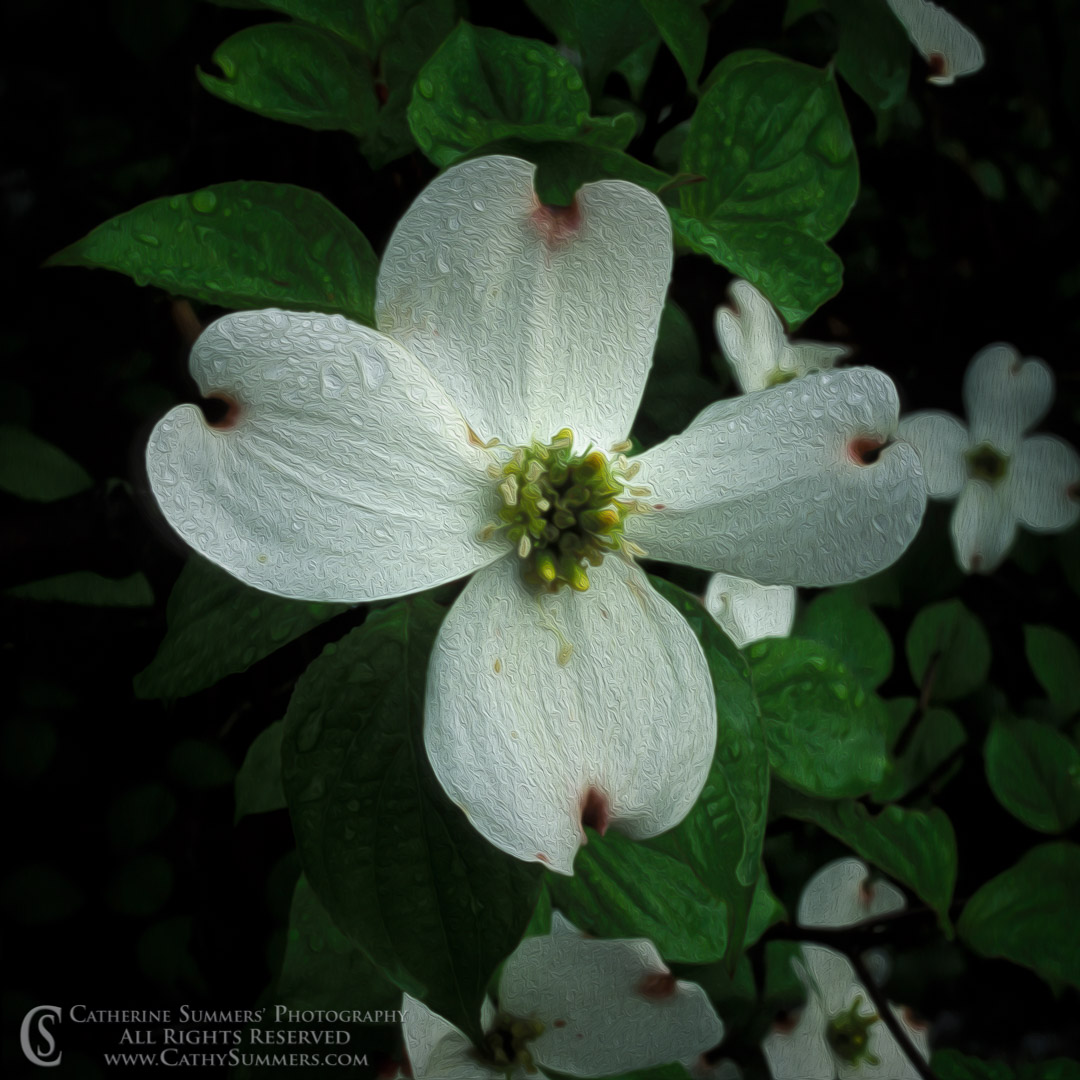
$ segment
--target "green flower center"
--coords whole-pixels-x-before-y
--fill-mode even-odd
[[[984,443],[966,452],[965,456],[967,464],[969,476],[986,481],[993,485],[1001,481],[1006,474],[1008,466],[1008,458],[996,450],[990,443]]]
[[[622,454],[628,444],[613,448],[614,458],[590,447],[582,454],[573,455],[573,432],[564,428],[547,444],[536,443],[515,449],[503,465],[493,465],[488,471],[496,482],[501,501],[498,522],[486,525],[482,539],[502,531],[517,548],[525,581],[537,589],[555,593],[565,586],[581,592],[590,587],[586,566],[599,567],[605,556],[622,549],[634,555],[644,552],[623,537],[623,525],[627,514],[644,509],[634,497],[649,494],[648,489],[628,484],[641,466],[629,463]]]
[[[876,1014],[868,1016],[859,1015],[864,999],[858,994],[848,1010],[831,1017],[826,1028],[826,1038],[831,1049],[837,1057],[855,1067],[864,1062],[873,1066],[880,1064],[879,1059],[869,1051],[869,1029],[875,1023],[879,1022],[879,1018]]]
[[[494,1027],[485,1035],[485,1047],[489,1061],[498,1069],[505,1070],[508,1077],[517,1068],[522,1068],[528,1073],[536,1073],[536,1065],[527,1044],[540,1036],[545,1029],[544,1023],[536,1020],[523,1020],[501,1012],[496,1015]]]
[[[766,388],[771,388],[794,380],[797,376],[796,371],[784,370],[778,367],[770,372],[766,379]]]

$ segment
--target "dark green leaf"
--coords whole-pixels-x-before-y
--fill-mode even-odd
[[[84,469],[59,448],[21,427],[4,424],[0,426],[0,489],[29,500],[48,502],[68,497],[93,487],[92,477]]]
[[[691,88],[695,87],[704,63],[709,33],[709,21],[701,9],[703,0],[642,0],[642,6],[654,22],[662,37],[681,67]]]
[[[1080,894],[1080,846],[1063,842],[1042,844],[1027,852],[1017,863],[982,886],[967,904],[958,922],[958,932],[968,946],[983,956],[1003,958],[1032,969],[1043,978],[1062,981],[1080,988],[1080,921],[1076,916],[1077,898]]]
[[[194,739],[184,739],[174,747],[169,758],[169,769],[174,777],[190,787],[206,789],[230,785],[234,779],[235,771],[228,757],[219,745]]]
[[[993,722],[984,747],[987,779],[996,797],[1008,811],[1029,827],[1047,833],[1063,833],[1080,819],[1080,750],[1065,736],[1049,725],[1028,719]]]
[[[281,774],[282,742],[284,731],[284,721],[277,721],[269,726],[254,739],[237,774],[235,784],[235,822],[247,814],[267,812],[285,808],[286,802]]]
[[[134,681],[136,695],[143,698],[175,698],[189,695],[211,686],[227,675],[240,672],[329,618],[347,610],[348,605],[301,601],[274,596],[249,587],[205,559],[193,554],[185,565],[170,596],[167,609],[168,631],[153,661]]]
[[[937,912],[942,929],[951,934],[948,910],[951,903],[957,872],[957,852],[955,834],[948,817],[937,807],[925,813],[890,805],[874,816],[859,802],[814,800],[796,793],[779,790],[774,794],[774,808],[789,816],[817,824],[887,875],[907,886]]]
[[[881,621],[848,590],[835,590],[816,597],[801,614],[795,626],[797,636],[821,642],[833,648],[868,691],[876,689],[892,671],[893,651],[890,636]]]
[[[898,801],[927,779],[967,741],[966,731],[954,713],[944,708],[930,708],[918,722],[902,754],[892,762],[882,782],[873,793],[874,800],[879,803]],[[906,707],[905,719],[915,707],[914,699],[896,699],[905,701]]]
[[[125,578],[119,579],[108,578],[90,571],[78,571],[16,586],[6,590],[7,595],[46,602],[60,602],[103,607],[145,607],[154,605],[154,597],[150,584],[143,573],[137,572]]]
[[[883,777],[886,765],[885,736],[888,716],[879,698],[866,690],[839,656],[823,643],[793,637],[756,642],[748,648],[755,692],[761,709],[773,769],[784,782],[807,794],[833,798],[860,795],[872,789]]]
[[[1048,626],[1024,626],[1026,657],[1039,682],[1046,691],[1056,710],[1064,717],[1068,717],[1080,710],[1080,650],[1072,640],[1064,634]]]
[[[374,55],[383,43],[390,29],[410,5],[410,0],[262,0],[261,6],[287,14],[296,19],[333,32],[370,55]]]
[[[197,69],[198,82],[209,92],[230,103],[275,120],[296,124],[315,130],[343,130],[361,138],[371,130],[376,118],[376,100],[371,78],[363,69],[362,57],[336,37],[315,28],[286,23],[270,23],[244,29],[227,40],[213,53],[213,61],[223,73],[222,78]]]
[[[766,873],[762,867],[755,886],[743,945],[744,949],[753,945],[771,926],[787,920],[787,913],[784,906],[770,889]]]
[[[1015,1080],[1015,1073],[1006,1063],[997,1061],[984,1061],[961,1053],[952,1049],[935,1050],[931,1059],[931,1068],[934,1075],[939,1080]]]
[[[287,713],[282,775],[304,871],[331,918],[398,986],[414,994],[474,1038],[480,1038],[479,1009],[491,972],[515,948],[534,910],[543,870],[500,852],[476,832],[459,809],[450,803],[431,772],[422,741],[423,696],[429,654],[444,610],[423,596],[372,612],[364,625],[326,649],[299,680]]]
[[[420,149],[435,163],[444,167],[486,143],[511,138],[540,142],[565,140],[621,149],[634,137],[635,123],[629,113],[612,118],[588,116],[589,101],[579,74],[551,46],[462,22],[446,39],[418,75],[408,113],[409,123]]]
[[[957,598],[927,607],[919,612],[908,631],[906,649],[910,670],[915,683],[921,686],[926,678],[930,681],[930,700],[947,701],[963,697],[977,689],[987,678],[991,657],[990,641],[982,624]]]
[[[335,313],[372,325],[377,260],[367,240],[353,224],[318,193],[296,186],[255,181],[242,181],[213,185],[193,193],[152,200],[109,220],[46,261],[49,266],[70,265],[114,270],[132,277],[138,285],[152,284],[167,291],[231,309],[258,309],[270,306]]]

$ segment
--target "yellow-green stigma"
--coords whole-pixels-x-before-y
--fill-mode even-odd
[[[488,535],[502,531],[515,546],[523,565],[523,577],[528,584],[547,592],[558,592],[564,585],[581,592],[590,587],[586,566],[599,567],[605,556],[623,547],[633,555],[641,552],[622,538],[623,523],[627,514],[639,508],[633,497],[648,494],[648,490],[626,484],[638,470],[619,453],[614,459],[590,447],[583,454],[573,455],[573,433],[564,428],[547,444],[536,443],[516,449],[508,460],[490,470],[502,500],[498,523],[488,527]]]
[[[485,1047],[489,1061],[498,1069],[506,1071],[508,1077],[515,1068],[522,1068],[528,1073],[535,1073],[537,1069],[531,1053],[528,1049],[528,1043],[541,1035],[545,1029],[544,1024],[536,1020],[523,1020],[501,1012],[496,1015],[494,1026],[485,1036]]]
[[[766,388],[770,388],[776,386],[781,385],[794,380],[797,376],[797,372],[790,370],[785,370],[778,367],[770,372],[766,379]]]
[[[983,443],[965,454],[969,476],[987,481],[993,486],[1002,480],[1006,474],[1008,466],[1008,458],[997,450],[989,443]]]
[[[863,997],[858,994],[848,1010],[834,1016],[830,1019],[826,1028],[826,1038],[831,1049],[836,1056],[855,1067],[864,1062],[872,1066],[880,1064],[879,1059],[869,1051],[869,1028],[880,1020],[878,1015],[864,1016],[859,1013],[863,1003]]]

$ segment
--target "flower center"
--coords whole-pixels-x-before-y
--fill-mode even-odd
[[[518,1066],[530,1074],[538,1071],[527,1044],[541,1035],[546,1028],[541,1021],[520,1019],[499,1011],[492,1029],[485,1035],[485,1045],[489,1060],[497,1069],[505,1070],[508,1076]]]
[[[547,444],[535,443],[515,449],[507,461],[488,470],[496,481],[502,503],[498,522],[485,527],[482,538],[502,530],[517,549],[526,583],[544,591],[557,592],[565,585],[582,592],[590,587],[586,566],[600,567],[604,557],[621,548],[631,554],[644,553],[621,535],[626,515],[644,508],[634,497],[649,494],[648,489],[628,484],[641,466],[629,463],[622,453],[629,444],[614,447],[615,458],[590,447],[581,455],[573,455],[573,432],[564,428]]]
[[[766,379],[766,388],[771,388],[794,380],[797,376],[796,371],[784,370],[778,367],[770,372]]]
[[[1008,458],[996,450],[990,443],[984,443],[967,452],[965,456],[967,464],[969,476],[987,481],[993,486],[1004,478],[1008,467]]]
[[[864,1016],[859,1013],[863,1003],[862,995],[857,995],[848,1011],[837,1014],[830,1019],[826,1028],[826,1038],[830,1047],[837,1057],[856,1067],[864,1061],[873,1066],[880,1064],[879,1059],[869,1051],[869,1028],[880,1020],[878,1015]]]

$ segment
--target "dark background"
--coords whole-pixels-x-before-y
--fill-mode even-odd
[[[316,133],[261,118],[218,101],[199,88],[193,72],[231,32],[271,15],[182,0],[9,4],[3,38],[3,321],[0,420],[27,426],[84,465],[97,481],[93,491],[55,504],[28,503],[4,494],[0,588],[73,570],[147,574],[158,602],[150,609],[107,609],[2,598],[3,776],[8,831],[2,875],[5,1062],[22,1072],[16,1029],[27,1007],[45,1002],[150,1008],[189,1003],[241,1009],[255,1003],[276,972],[297,865],[284,812],[233,822],[232,777],[253,737],[284,713],[293,682],[321,648],[363,617],[360,611],[334,620],[242,675],[173,705],[135,700],[130,679],[150,661],[164,632],[164,605],[184,557],[147,498],[140,457],[151,425],[172,403],[194,397],[177,306],[169,297],[108,272],[39,268],[44,259],[104,220],[150,198],[234,179],[272,180],[314,187],[352,218],[380,252],[393,224],[435,170],[418,152],[374,174],[344,133]],[[854,214],[832,244],[846,263],[845,288],[801,332],[807,337],[846,342],[897,380],[906,408],[939,407],[963,415],[959,388],[968,359],[985,344],[1003,339],[1054,367],[1059,397],[1042,427],[1080,444],[1080,271],[1075,150],[1080,122],[1080,7],[1065,0],[951,1],[946,5],[979,33],[989,58],[985,70],[949,88],[928,87],[915,56],[910,101],[887,143],[877,146],[869,108],[842,86],[858,149],[864,187]],[[1080,565],[1078,536],[1026,538],[993,578],[962,578],[947,543],[948,508],[937,507],[897,572],[901,605],[881,610],[898,650],[886,697],[914,692],[903,660],[902,635],[921,604],[957,593],[985,622],[994,644],[993,691],[957,709],[970,730],[964,770],[939,796],[961,840],[958,898],[965,898],[1039,839],[997,807],[983,780],[980,746],[993,708],[1020,710],[1039,692],[1024,659],[1021,625],[1040,622],[1070,631]],[[1078,1005],[1073,991],[1058,999],[1032,974],[1004,963],[976,961],[926,928],[905,944],[896,975],[914,1005],[937,1023],[937,1044],[1015,1059],[1079,1052],[1065,1037]],[[805,20],[781,38],[781,3],[738,0],[716,15],[706,68],[737,47],[765,46],[813,63],[826,63],[836,35],[825,17]],[[702,374],[714,376],[711,317],[730,276],[703,258],[678,261],[672,295],[693,318],[704,354]],[[663,48],[643,99],[647,126],[630,151],[649,161],[655,139],[693,111],[681,74]],[[789,843],[813,853],[804,872],[770,848],[770,873],[778,892],[799,882],[832,848],[802,827]],[[472,4],[471,21],[551,40],[526,7]],[[94,1075],[95,1065],[72,1050],[59,1073]],[[617,74],[604,89],[614,96],[627,93]]]

